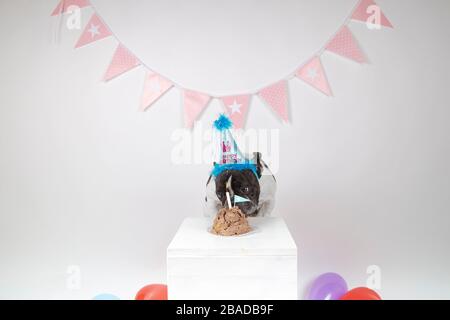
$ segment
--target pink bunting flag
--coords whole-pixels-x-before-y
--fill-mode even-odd
[[[263,89],[259,92],[259,96],[285,121],[288,122],[289,119],[287,106],[288,102],[287,87],[287,80],[282,80],[270,86]]]
[[[347,26],[343,26],[340,30],[328,44],[327,43],[326,49],[337,54],[360,63],[367,62],[366,58],[361,50],[358,45],[351,32]]]
[[[86,26],[84,30],[75,47],[78,48],[88,44],[107,37],[111,36],[112,34],[109,29],[98,16],[97,14],[94,14]]]
[[[306,64],[297,70],[296,76],[328,96],[331,96],[332,94],[323,66],[319,57],[315,57]]]
[[[248,112],[251,96],[249,95],[239,95],[237,96],[229,96],[221,98],[221,100],[225,108],[226,112],[232,121],[234,128],[238,129],[242,129],[244,127],[246,118]]]
[[[76,6],[80,8],[84,8],[85,7],[90,6],[90,4],[88,0],[61,0],[58,5],[54,10],[51,15],[54,16],[59,15],[63,13],[66,13],[68,9],[72,6]]]
[[[120,43],[115,52],[111,62],[104,76],[103,81],[108,81],[136,67],[140,65],[139,61],[133,54],[128,51],[129,50]]]
[[[361,0],[357,7],[353,13],[351,19],[355,20],[372,23],[378,23],[383,26],[393,28],[393,26],[390,21],[389,21],[376,3],[372,0]]]
[[[158,74],[151,71],[147,72],[142,96],[140,110],[144,111],[155,102],[166,92],[173,86],[173,83]]]
[[[211,97],[203,93],[198,92],[185,89],[183,92],[183,102],[185,117],[185,123],[187,128],[192,128],[195,121],[206,107],[211,99]]]

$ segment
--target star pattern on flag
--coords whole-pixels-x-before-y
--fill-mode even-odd
[[[75,48],[79,48],[88,44],[98,41],[98,40],[107,38],[113,35],[112,33],[99,16],[95,12],[87,24],[76,45],[75,44]]]
[[[233,123],[233,128],[238,129],[243,129],[245,125],[246,119],[248,113],[251,97],[248,93],[244,95],[238,95],[221,97],[220,100],[222,101],[226,114],[229,116]]]
[[[168,80],[160,75],[152,71],[148,71],[146,75],[145,80],[143,92],[141,100],[141,105],[140,110],[144,111],[154,103],[166,92],[173,87],[173,83]]]
[[[297,70],[296,75],[299,78],[328,96],[332,96],[332,93],[327,80],[323,66],[319,57],[317,55]]]
[[[309,78],[313,81],[317,78],[318,74],[318,70],[316,68],[310,67],[309,69],[308,67],[307,74],[308,78]]]
[[[99,25],[91,24],[90,29],[87,31],[91,34],[91,38],[95,38],[95,36],[100,35],[100,31],[99,30],[100,26]]]
[[[149,89],[150,89],[155,92],[160,93],[161,91],[161,87],[160,82],[158,78],[153,78],[149,83]]]
[[[242,104],[238,104],[236,100],[234,100],[233,104],[232,104],[227,107],[231,109],[231,113],[232,115],[236,113],[241,113],[241,110]]]
[[[288,81],[291,77],[286,77],[271,85],[261,89],[259,92],[236,95],[211,97],[207,94],[182,88],[183,94],[183,101],[187,126],[191,128],[213,97],[221,100],[223,109],[231,119],[235,128],[243,128],[247,117],[250,101],[253,96],[258,96],[284,121],[289,122],[288,101]],[[110,80],[140,65],[147,69],[146,81],[140,109],[144,110],[150,106],[174,85],[171,81],[155,73],[146,67],[116,38],[111,29],[95,11],[95,10],[74,48],[78,48],[105,38],[113,36],[119,43],[118,47],[106,73],[104,77],[105,82]],[[348,26],[346,21],[337,32],[322,49],[361,63],[367,62],[367,58],[363,52]],[[320,60],[322,50],[307,63],[300,65],[299,69],[293,74],[300,79],[328,96],[333,96],[322,64]],[[359,0],[359,5],[350,18],[356,20],[368,22],[370,17],[370,7],[375,6],[379,12],[381,21],[376,23],[393,28],[391,24],[380,10],[374,0]],[[59,5],[51,15],[60,15],[66,12],[69,5],[75,5],[81,8],[91,5],[89,0],[60,0]]]

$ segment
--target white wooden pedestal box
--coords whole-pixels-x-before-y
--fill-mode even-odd
[[[263,217],[261,218],[249,218],[249,222],[253,229],[249,234],[232,237],[227,237],[215,235],[209,232],[212,220],[205,218],[186,218],[183,222],[167,249],[167,272],[168,296],[169,300],[186,299],[212,299],[216,300],[243,299],[297,299],[297,247],[283,219],[278,217]]]

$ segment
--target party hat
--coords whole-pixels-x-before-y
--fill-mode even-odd
[[[214,155],[214,168],[212,172],[213,177],[226,170],[240,170],[251,169],[257,176],[256,165],[253,161],[249,160],[244,157],[231,133],[231,129],[233,125],[231,120],[223,114],[221,114],[218,119],[214,121],[214,125],[213,140],[215,145],[213,149]]]

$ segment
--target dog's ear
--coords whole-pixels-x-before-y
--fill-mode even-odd
[[[253,161],[256,165],[256,169],[258,178],[260,178],[264,169],[264,166],[262,160],[262,156],[260,152],[254,152],[253,155]]]

